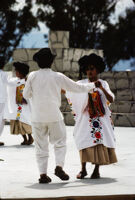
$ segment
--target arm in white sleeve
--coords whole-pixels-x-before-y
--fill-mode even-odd
[[[85,92],[89,92],[95,88],[95,84],[93,83],[87,83],[85,84],[77,83],[66,76],[62,74],[61,75],[61,83],[62,89],[72,92],[80,93]]]
[[[26,99],[28,99],[32,97],[32,93],[31,80],[31,76],[30,74],[26,82],[23,92],[23,97]]]
[[[115,96],[113,92],[112,92],[110,88],[108,83],[107,82],[106,80],[105,83],[105,87],[104,87],[108,93],[109,94],[112,96],[114,102]]]

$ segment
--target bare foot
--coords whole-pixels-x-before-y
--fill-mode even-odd
[[[78,175],[75,177],[78,179],[84,179],[85,176],[87,176],[87,171],[80,171]]]

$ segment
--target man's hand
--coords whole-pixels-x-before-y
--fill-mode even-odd
[[[67,92],[65,90],[61,89],[61,94],[65,94]]]

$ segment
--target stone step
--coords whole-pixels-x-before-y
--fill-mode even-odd
[[[130,127],[135,127],[135,113],[112,113],[112,118],[115,126]]]
[[[112,103],[110,107],[112,112],[119,113],[135,113],[135,101],[118,101],[120,102],[116,101],[113,103]]]

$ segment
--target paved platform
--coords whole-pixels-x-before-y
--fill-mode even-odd
[[[74,142],[72,134],[73,132],[73,127],[67,127],[67,153],[65,167],[66,172],[70,174],[70,181],[63,182],[57,178],[54,174],[55,163],[54,161],[53,148],[54,147],[50,146],[50,154],[48,175],[52,178],[52,184],[38,184],[39,175],[35,158],[34,145],[26,147],[20,146],[21,140],[21,136],[15,136],[9,134],[9,126],[5,126],[4,132],[2,136],[1,135],[1,140],[5,142],[5,146],[0,148],[0,158],[4,159],[4,161],[0,161],[0,199],[22,199],[26,198],[37,199],[43,198],[44,199],[54,199],[58,197],[62,197],[61,199],[80,199],[84,200],[91,199],[95,200],[96,199],[112,200],[116,197],[115,199],[126,200],[131,200],[135,199],[135,128],[127,128],[115,127],[115,131],[117,142],[117,148],[116,150],[119,162],[108,166],[101,166],[101,179],[97,180],[92,180],[89,178],[91,173],[94,167],[90,164],[87,165],[88,175],[85,180],[76,180],[76,174],[80,171],[80,166],[79,155]]]

